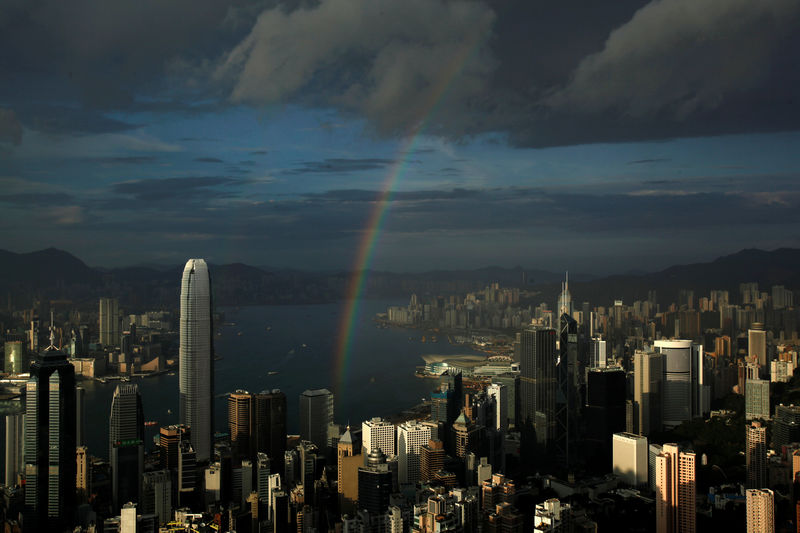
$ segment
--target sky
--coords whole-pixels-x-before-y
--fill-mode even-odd
[[[56,246],[95,266],[183,263],[188,257],[310,270],[338,270],[363,266],[392,271],[513,266],[600,274],[661,269],[673,264],[705,261],[743,249],[800,246],[800,68],[800,4],[794,0],[617,0],[608,3],[591,0],[328,0],[317,1],[119,0],[115,2],[0,0],[0,248],[21,253]],[[375,242],[366,262],[358,260],[359,246]]]

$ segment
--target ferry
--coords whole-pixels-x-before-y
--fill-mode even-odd
[[[158,425],[158,422],[156,421],[145,421],[144,424],[145,427],[150,427]]]
[[[237,336],[242,336],[243,333],[240,331],[237,333]]]
[[[272,329],[272,327],[270,326],[266,326],[266,331],[271,331]]]
[[[270,371],[266,374],[272,376],[272,375],[276,375],[280,372],[276,371]]]
[[[421,343],[425,343],[426,341],[426,337],[423,335],[421,338]]]

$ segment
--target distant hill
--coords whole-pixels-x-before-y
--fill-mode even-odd
[[[745,282],[758,282],[762,291],[769,291],[772,285],[783,285],[790,289],[800,289],[800,249],[783,248],[772,251],[746,249],[730,255],[721,257],[711,262],[672,266],[659,272],[637,275],[616,275],[583,282],[570,282],[570,291],[576,304],[587,300],[593,305],[609,305],[615,299],[622,299],[627,303],[637,300],[646,300],[649,290],[656,290],[658,302],[663,303],[676,301],[679,289],[693,289],[697,298],[708,295],[711,290],[729,290],[732,302],[738,301],[738,284]],[[542,293],[554,301],[561,285],[552,284],[539,287]]]
[[[64,250],[50,249],[21,254],[0,250],[0,302],[7,296],[18,305],[25,306],[34,299],[91,302],[100,296],[115,296],[130,310],[158,307],[174,308],[177,304],[182,265],[149,267],[141,266],[108,269],[92,268]],[[616,298],[627,302],[646,299],[648,290],[655,289],[661,303],[675,301],[678,289],[694,289],[697,298],[714,289],[728,289],[734,302],[738,296],[738,283],[756,281],[765,290],[776,284],[800,290],[800,249],[781,249],[770,251],[750,249],[716,259],[712,262],[673,266],[656,273],[618,275],[601,278],[570,273],[570,289],[576,305],[588,300],[592,305],[608,305]],[[287,269],[271,270],[239,263],[210,266],[215,301],[219,305],[318,303],[337,301],[345,295],[351,277],[349,272],[323,273]],[[419,273],[369,272],[364,295],[375,298],[406,298],[413,292],[423,296],[458,293],[479,289],[494,280],[504,286],[522,286],[524,271],[527,288],[537,292],[533,300],[554,303],[564,274],[520,267],[508,268],[492,266],[473,270],[441,270]]]

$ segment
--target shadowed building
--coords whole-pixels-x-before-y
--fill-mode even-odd
[[[140,502],[141,483],[144,470],[144,421],[141,398],[137,384],[121,384],[116,387],[112,400],[109,424],[109,459],[112,471],[112,504],[115,512],[126,502]]]

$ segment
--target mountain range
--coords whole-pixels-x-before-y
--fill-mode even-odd
[[[182,264],[171,267],[142,266],[107,269],[90,267],[66,251],[49,248],[44,250],[21,254],[0,250],[0,298],[7,295],[9,301],[23,306],[34,299],[90,302],[101,296],[116,296],[130,309],[158,307],[172,308],[176,307]],[[783,285],[791,289],[800,287],[800,249],[783,248],[771,251],[748,249],[705,263],[672,266],[656,273],[630,273],[597,278],[585,275],[570,275],[570,289],[575,302],[589,301],[594,305],[609,305],[615,299],[630,301],[647,298],[648,290],[656,290],[661,303],[674,301],[679,289],[693,289],[697,298],[713,289],[730,290],[733,302],[740,282],[757,282],[764,291],[775,285]],[[325,273],[258,267],[235,263],[210,266],[215,300],[218,305],[317,303],[336,301],[346,294],[350,276],[348,272]],[[420,273],[368,272],[364,297],[406,298],[413,292],[422,295],[450,294],[479,289],[492,282],[526,289],[534,300],[555,301],[563,274],[534,269],[488,267],[474,270],[442,270]]]

